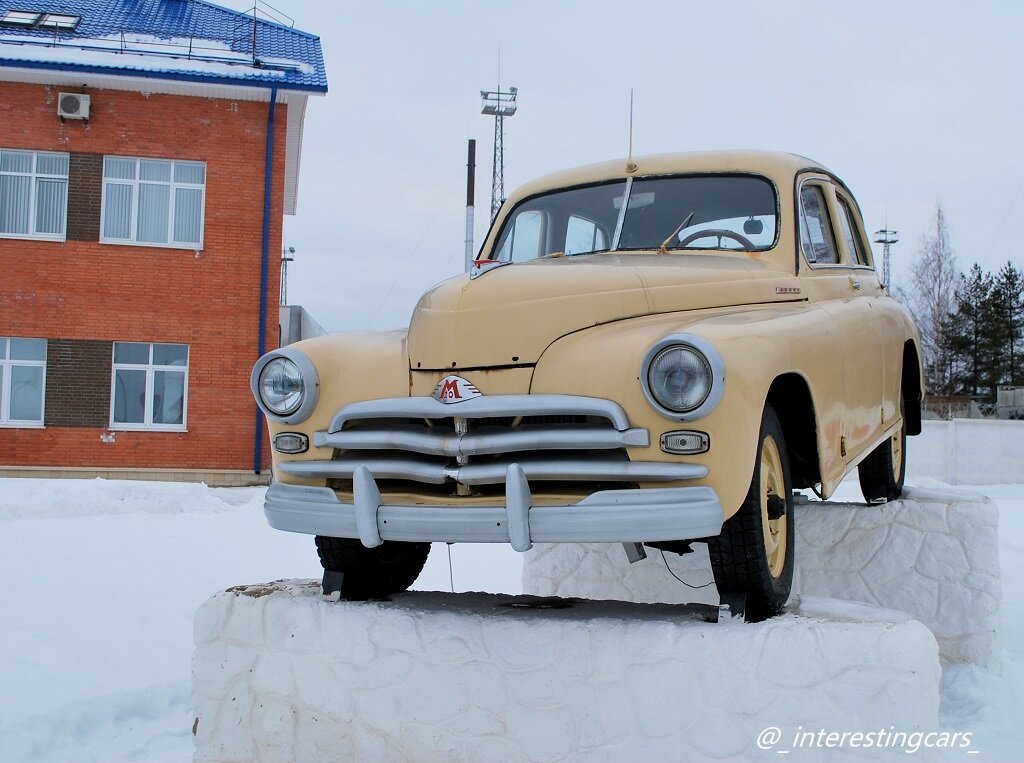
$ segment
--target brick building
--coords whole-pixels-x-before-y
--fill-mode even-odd
[[[33,475],[202,479],[215,484],[251,483],[269,462],[264,429],[247,386],[254,359],[278,342],[278,300],[283,214],[294,214],[305,106],[309,96],[327,92],[320,38],[267,19],[194,0],[0,0],[0,476]]]

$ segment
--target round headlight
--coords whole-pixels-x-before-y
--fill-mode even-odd
[[[268,410],[279,416],[287,416],[298,410],[302,404],[305,394],[305,386],[302,374],[296,363],[286,357],[278,357],[267,363],[260,373],[258,389],[263,403]]]
[[[648,368],[648,387],[651,394],[660,405],[669,410],[684,413],[695,409],[704,403],[711,392],[714,378],[711,366],[705,356],[694,348],[680,345],[675,345],[664,348],[654,356]]]

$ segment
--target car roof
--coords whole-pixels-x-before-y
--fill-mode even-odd
[[[561,171],[544,176],[517,188],[509,198],[514,201],[551,189],[599,182],[620,178],[670,174],[709,173],[742,173],[759,174],[778,181],[791,178],[801,171],[810,170],[835,175],[819,163],[799,155],[780,151],[724,150],[657,154],[612,160]],[[631,161],[635,169],[627,169],[627,161]]]

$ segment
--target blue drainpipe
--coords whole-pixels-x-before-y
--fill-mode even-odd
[[[265,189],[263,219],[261,277],[258,352],[257,359],[266,353],[266,340],[267,296],[269,265],[270,226],[274,129],[274,120],[276,105],[277,86],[273,86],[271,90],[267,124],[265,167]],[[254,473],[260,475],[262,466],[262,438],[263,416],[257,405],[256,416],[254,460]]]

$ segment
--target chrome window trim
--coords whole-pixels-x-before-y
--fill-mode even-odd
[[[612,251],[617,251],[627,209],[634,177],[627,177],[624,190],[623,199],[610,245]]]

